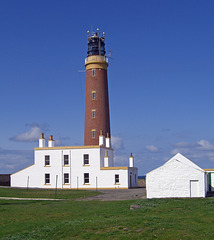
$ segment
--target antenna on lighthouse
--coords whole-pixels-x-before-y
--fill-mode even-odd
[[[110,50],[108,50],[107,58],[108,56],[108,58],[113,60],[112,55],[112,51]]]

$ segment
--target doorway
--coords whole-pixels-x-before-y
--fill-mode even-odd
[[[190,197],[199,197],[199,181],[197,180],[190,180]]]

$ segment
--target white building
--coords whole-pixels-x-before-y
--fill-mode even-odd
[[[160,167],[146,174],[146,182],[147,198],[162,198],[183,197],[205,197],[207,190],[207,179],[206,172],[198,166],[188,159],[182,155],[178,153],[163,165]]]
[[[214,169],[204,169],[206,171],[207,179],[206,177],[207,181],[207,192],[214,192]]]
[[[103,136],[99,137],[99,145],[88,146],[58,147],[54,147],[54,142],[51,135],[48,143],[48,147],[45,147],[45,140],[43,134],[39,140],[39,147],[35,149],[35,161],[33,165],[11,175],[11,187],[18,187],[43,188],[50,188],[85,189],[125,189],[133,187],[137,187],[138,175],[138,169],[134,167],[134,159],[132,155],[129,158],[129,167],[114,167],[113,154],[113,150],[111,147],[111,139]]]

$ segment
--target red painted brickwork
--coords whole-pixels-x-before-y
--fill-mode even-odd
[[[101,69],[94,69],[94,75],[92,77],[93,69],[86,70],[86,87],[85,110],[85,128],[84,141],[84,145],[99,145],[99,138],[100,130],[102,130],[105,137],[106,137],[108,132],[110,135],[110,125],[109,106],[108,87],[107,70]],[[96,129],[95,138],[92,138],[92,129]],[[95,118],[92,118],[92,110],[96,110],[95,113]],[[92,99],[92,92],[95,91],[95,100]]]

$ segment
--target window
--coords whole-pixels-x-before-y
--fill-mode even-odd
[[[95,134],[96,130],[93,129],[92,132],[92,138],[95,138]]]
[[[96,109],[95,111],[93,108],[92,113],[92,118],[95,118]]]
[[[64,184],[69,184],[69,173],[64,173]]]
[[[49,166],[50,164],[50,156],[49,155],[45,155],[45,166]]]
[[[94,78],[95,74],[95,69],[92,69],[92,75]]]
[[[119,174],[115,174],[115,184],[118,184],[119,182]]]
[[[84,165],[88,165],[89,163],[89,154],[85,154],[83,155],[84,161]]]
[[[84,184],[88,184],[89,182],[89,173],[84,173]]]
[[[45,175],[45,184],[50,184],[50,175],[51,174],[47,173]]]
[[[69,155],[64,155],[64,165],[69,165]]]
[[[92,91],[92,100],[95,100],[96,92],[97,91]]]

